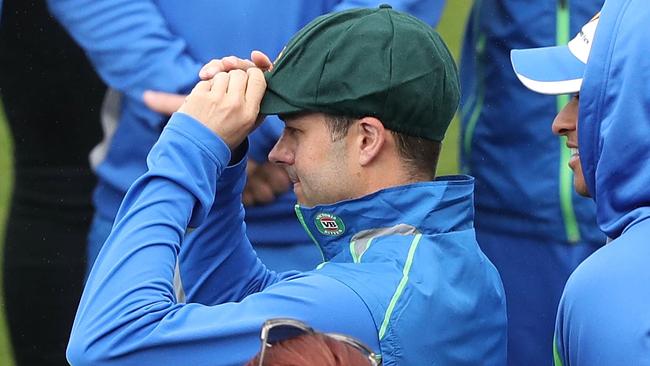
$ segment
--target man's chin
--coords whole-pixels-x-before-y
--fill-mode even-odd
[[[299,183],[294,183],[294,190],[293,188],[294,194],[295,194],[297,199],[297,203],[303,206],[309,206],[308,202],[307,201],[302,193],[302,191],[299,186]]]

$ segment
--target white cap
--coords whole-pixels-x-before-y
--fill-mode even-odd
[[[595,15],[568,44],[563,46],[536,48],[511,51],[511,62],[517,76],[526,87],[538,93],[555,95],[562,94],[575,93],[579,91],[582,84],[582,79],[601,13]]]

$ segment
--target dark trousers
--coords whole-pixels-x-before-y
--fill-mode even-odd
[[[86,261],[85,254],[86,235],[92,214],[91,193],[94,186],[94,177],[88,165],[88,153],[100,138],[99,112],[104,89],[82,52],[48,13],[44,1],[4,0],[0,30],[0,93],[13,139],[15,176],[4,246],[3,274],[5,311],[17,365],[66,365],[65,350],[76,309],[81,293]]]

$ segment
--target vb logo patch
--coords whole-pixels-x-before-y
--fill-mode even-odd
[[[345,231],[345,226],[342,220],[338,217],[334,215],[326,213],[319,213],[315,218],[315,223],[316,227],[321,234],[331,236],[337,236],[343,234]]]

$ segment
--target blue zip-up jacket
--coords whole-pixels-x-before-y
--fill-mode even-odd
[[[147,158],[149,170],[135,182],[125,197],[112,232],[89,276],[74,324],[67,354],[72,365],[241,365],[260,349],[259,334],[262,323],[272,317],[288,317],[303,320],[320,330],[341,332],[358,338],[382,354],[384,365],[504,365],[506,354],[506,321],[504,295],[498,273],[476,244],[472,221],[473,178],[459,177],[390,188],[358,199],[312,208],[297,208],[300,218],[313,239],[317,241],[328,262],[313,271],[278,273],[268,271],[256,256],[245,235],[241,197],[244,181],[245,162],[226,167],[232,156],[224,142],[193,118],[176,112]],[[182,259],[180,265],[193,268],[196,276],[186,276],[187,303],[178,303],[173,294],[173,273],[179,251]],[[187,247],[183,240],[188,227],[196,228],[190,235],[200,236]],[[211,215],[210,229],[204,224]]]
[[[603,8],[584,76],[579,103],[578,140],[580,159],[588,188],[596,202],[598,223],[602,231],[613,240],[588,258],[577,268],[568,281],[560,305],[556,323],[555,364],[567,366],[629,365],[644,366],[650,365],[650,238],[650,72],[647,26],[650,19],[650,8],[646,0],[607,0]]]
[[[220,1],[214,0],[148,0],[144,1],[122,0],[101,1],[91,0],[47,0],[52,12],[86,51],[101,77],[108,85],[124,94],[119,106],[118,125],[107,129],[115,132],[104,141],[105,156],[96,168],[98,184],[93,201],[98,214],[109,219],[114,218],[126,191],[136,178],[146,171],[145,159],[168,119],[149,110],[142,102],[142,93],[148,89],[176,93],[188,93],[198,80],[198,71],[202,65],[211,59],[232,55],[248,58],[252,49],[258,49],[273,57],[277,55],[293,34],[314,18],[327,12],[355,7],[375,7],[386,1],[372,0],[285,0],[279,1],[257,0]],[[304,243],[310,241],[296,223],[292,207],[296,200],[293,192],[288,192],[269,205],[250,207],[247,211],[251,240],[256,243],[277,244]],[[258,161],[266,161],[266,155],[279,136],[283,124],[274,116],[251,137],[251,155]],[[436,24],[442,10],[443,0],[389,0],[395,9],[412,13],[432,25]]]
[[[561,0],[543,0],[528,2],[513,0],[476,0],[467,27],[461,65],[461,81],[464,92],[461,102],[461,118],[462,126],[460,148],[462,170],[476,177],[476,226],[478,231],[484,230],[509,236],[533,238],[554,243],[569,243],[586,242],[601,244],[606,241],[595,225],[594,203],[577,195],[573,190],[572,173],[567,164],[570,153],[562,139],[554,136],[548,127],[567,98],[541,95],[528,90],[517,79],[510,66],[510,50],[514,48],[532,48],[567,43],[600,8],[604,0],[575,1]]]

